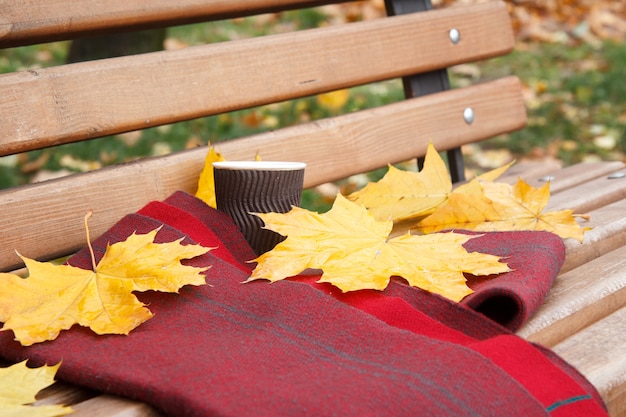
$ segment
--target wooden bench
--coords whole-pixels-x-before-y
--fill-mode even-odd
[[[423,155],[429,141],[448,154],[454,179],[463,180],[460,146],[524,127],[527,118],[519,79],[511,76],[464,88],[449,90],[446,67],[509,53],[515,45],[506,5],[498,1],[432,11],[429,0],[386,0],[388,18],[160,52],[31,70],[0,75],[0,155],[12,154],[233,111],[401,77],[409,99],[378,108],[351,113],[220,143],[219,150],[229,159],[252,159],[258,151],[267,160],[296,160],[308,163],[304,186],[310,187]],[[626,180],[616,174],[626,172],[623,162],[580,164],[558,170],[546,165],[515,166],[504,180],[514,181],[518,174],[535,186],[546,176],[553,178],[551,206],[590,214],[593,228],[582,243],[567,241],[568,254],[565,266],[543,307],[518,333],[524,337],[552,348],[577,368],[598,388],[613,416],[626,415]],[[206,146],[194,149],[25,186],[0,190],[0,271],[21,268],[15,249],[41,261],[69,254],[86,245],[81,220],[90,208],[97,211],[90,224],[93,236],[103,233],[118,220],[152,200],[162,200],[178,189],[194,193],[207,150]],[[4,48],[110,32],[162,27],[287,10],[340,2],[308,0],[203,0],[106,2],[62,0],[41,2],[6,0],[0,18],[0,47]],[[147,416],[159,414],[146,405],[59,383],[43,392],[40,403],[62,402],[74,405],[76,416]]]

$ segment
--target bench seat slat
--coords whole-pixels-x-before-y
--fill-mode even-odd
[[[622,307],[611,315],[568,338],[555,346],[553,350],[580,371],[598,390],[606,403],[610,416],[626,416],[626,354],[626,339],[624,330],[626,321],[626,307]]]
[[[0,111],[3,128],[0,132],[0,155],[20,152],[221,113],[422,72],[509,52],[515,46],[505,4],[489,2],[471,7],[451,8],[351,24],[189,48],[66,65],[52,68],[0,75]],[[461,42],[454,46],[447,33],[453,26],[463,34]],[[399,38],[412,41],[399,42]]]
[[[163,415],[147,404],[125,398],[104,394],[74,405],[72,407],[76,412],[70,415],[80,417],[163,417]]]
[[[575,194],[561,193],[554,194],[549,202],[548,209],[563,208],[568,208],[573,210],[577,213],[586,213],[614,202],[626,199],[626,178],[610,179],[607,174],[577,186]],[[623,168],[616,171],[623,172]]]
[[[52,405],[56,404],[71,405],[79,403],[101,395],[100,393],[81,387],[59,381],[56,381],[54,384],[40,391],[36,396],[36,401],[34,405],[38,406],[45,405]]]
[[[507,170],[505,182],[515,183],[520,176],[528,183],[534,187],[540,187],[544,185],[546,180],[550,178],[550,191],[553,195],[567,189],[575,187],[587,181],[602,178],[606,178],[613,173],[625,169],[626,165],[622,162],[618,161],[589,162],[577,164],[561,168],[560,167],[550,169],[550,164],[555,162],[549,160],[533,163],[540,166],[533,169],[537,170],[536,174],[529,166],[531,162],[524,162],[514,165],[511,169]]]
[[[128,0],[124,1],[110,0],[48,0],[44,2],[36,0],[3,0],[0,21],[0,47],[6,48],[56,40],[63,40],[85,35],[125,29],[135,30],[168,26],[252,15],[267,12],[271,12],[341,2],[330,0],[178,0],[151,0],[148,6],[144,0]]]
[[[569,336],[576,333],[597,321],[609,315],[621,307],[626,305],[626,246],[618,249],[557,277],[556,281],[544,303],[532,318],[517,332],[520,336],[551,348]],[[626,332],[626,328],[622,323],[621,328]]]
[[[562,273],[573,269],[626,244],[626,219],[623,214],[626,213],[626,199],[623,199],[599,209],[590,212],[590,222],[581,222],[581,226],[590,227],[593,229],[586,232],[585,237],[582,244],[573,239],[565,241],[568,256],[561,270]]]
[[[516,162],[500,177],[496,181],[506,183],[513,185],[517,183],[520,178],[534,186],[538,186],[533,183],[538,182],[537,179],[553,173],[562,169],[562,162],[555,160],[549,160],[545,161],[530,161]],[[537,185],[543,185],[541,183]]]
[[[458,147],[464,143],[520,128],[527,121],[518,78],[508,77],[503,79],[462,89],[453,90],[400,102],[383,107],[348,114],[338,117],[222,143],[217,146],[227,159],[252,159],[258,151],[264,160],[292,160],[306,162],[305,186],[309,187],[404,160],[410,155],[422,155],[431,139],[442,150]],[[20,266],[15,250],[30,258],[59,257],[85,245],[81,219],[88,210],[94,210],[94,216],[89,223],[94,236],[101,234],[125,215],[138,209],[150,200],[162,200],[177,190],[195,193],[198,179],[206,153],[206,147],[159,158],[155,158],[24,187],[20,189],[0,191],[0,205],[3,209],[0,225],[0,270]],[[465,124],[462,115],[466,106],[474,107],[477,120],[471,125]],[[20,242],[39,241],[37,248],[22,247]]]

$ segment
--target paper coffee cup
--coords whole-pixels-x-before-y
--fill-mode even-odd
[[[251,213],[286,213],[294,206],[300,206],[303,186],[305,163],[297,162],[255,161],[225,161],[213,163],[216,201],[217,209],[229,215],[238,227],[256,254],[259,255],[270,250],[285,238],[279,234],[263,228],[263,220]]]

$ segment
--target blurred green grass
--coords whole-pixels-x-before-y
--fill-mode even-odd
[[[550,157],[559,159],[566,165],[583,161],[606,160],[623,160],[626,149],[626,82],[626,44],[608,41],[596,46],[582,44],[569,46],[560,44],[524,44],[507,57],[494,59],[486,63],[482,71],[489,76],[500,73],[514,74],[520,77],[526,87],[526,101],[529,119],[526,129],[485,142],[485,146],[507,149],[520,159]]]
[[[521,131],[491,139],[467,149],[467,164],[470,175],[498,166],[511,159],[526,160],[558,159],[566,165],[587,160],[624,160],[626,145],[626,44],[607,41],[592,45],[582,43],[573,45],[538,43],[520,43],[513,54],[478,64],[463,65],[449,69],[452,86],[475,83],[510,74],[518,75],[524,84],[529,116],[528,126]],[[394,80],[351,89],[346,92],[297,100],[164,126],[95,140],[61,146],[52,151],[44,150],[0,158],[0,189],[22,184],[58,173],[81,171],[131,160],[148,155],[157,155],[209,143],[216,144],[224,140],[342,113],[380,105],[401,99],[403,94],[400,81]],[[166,48],[175,48],[297,29],[313,28],[328,24],[332,18],[321,9],[309,9],[302,11],[268,15],[254,19],[241,19],[184,26],[168,29]],[[66,60],[69,42],[57,42],[42,45],[0,50],[0,73],[57,65]],[[317,209],[325,207],[318,194],[306,194],[303,205]],[[372,177],[383,175],[378,170]]]

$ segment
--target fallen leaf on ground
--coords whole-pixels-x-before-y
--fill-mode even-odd
[[[56,338],[61,330],[69,329],[74,323],[91,328],[96,334],[127,334],[139,325],[152,317],[152,313],[134,296],[133,291],[149,291],[177,292],[184,285],[205,285],[204,269],[183,265],[180,261],[204,254],[211,249],[196,245],[183,245],[178,241],[160,244],[154,243],[157,230],[144,234],[132,234],[127,240],[109,245],[103,257],[92,271],[71,266],[40,262],[21,256],[29,272],[29,277],[24,278],[8,273],[0,273],[0,321],[4,323],[3,331],[13,330],[18,341],[26,346]]]
[[[488,275],[508,272],[508,267],[495,256],[481,253],[469,253],[461,246],[473,236],[453,233],[419,236],[406,234],[392,239],[387,239],[394,223],[390,220],[378,221],[363,207],[348,200],[339,194],[331,210],[322,214],[295,207],[288,213],[275,213],[259,214],[267,228],[288,237],[272,250],[263,254],[255,260],[257,265],[248,281],[259,279],[267,279],[273,282],[298,274],[308,268],[324,270],[319,282],[329,282],[345,292],[363,289],[384,290],[393,276],[401,276],[411,285],[442,295],[456,301],[471,293],[463,274]]]
[[[536,188],[519,179],[516,185],[512,186],[508,184],[485,181],[477,181],[456,190],[451,194],[446,204],[440,207],[431,215],[419,222],[415,229],[427,233],[450,229],[466,229],[480,231],[541,230],[552,232],[563,238],[573,238],[582,241],[586,228],[582,228],[577,222],[572,210],[562,210],[543,213],[550,197],[549,182],[542,187]]]
[[[28,368],[25,361],[24,361],[5,368],[0,368],[0,417],[53,417],[66,415],[75,411],[68,407],[61,405],[49,405],[33,406],[29,405],[36,401],[36,396],[38,392],[54,383],[54,377],[60,365],[48,366],[44,366],[37,368]]]
[[[380,181],[368,184],[362,189],[351,194],[348,198],[366,207],[378,221],[391,220],[395,222],[407,219],[422,217],[432,213],[436,208],[447,200],[449,194],[452,190],[452,183],[446,166],[432,144],[430,144],[425,157],[424,167],[420,172],[402,171],[390,165],[386,175]]]
[[[213,162],[217,162],[224,161],[224,157],[211,146],[206,156],[204,166],[199,178],[198,185],[198,189],[195,196],[203,201],[212,208],[216,208],[214,175],[213,166]]]
[[[340,110],[347,102],[349,98],[350,94],[348,89],[342,89],[318,95],[317,100],[318,104],[323,107],[333,112]]]

